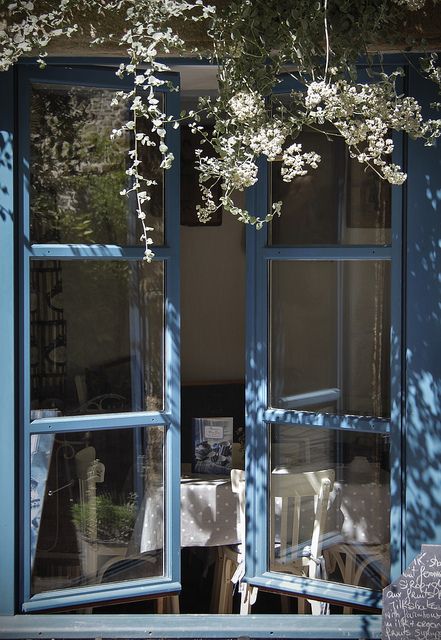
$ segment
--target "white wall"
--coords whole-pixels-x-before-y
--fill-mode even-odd
[[[244,225],[228,214],[223,213],[222,226],[181,227],[181,376],[183,385],[190,382],[213,382],[243,380],[245,373],[245,344],[244,339],[245,317],[245,232]]]

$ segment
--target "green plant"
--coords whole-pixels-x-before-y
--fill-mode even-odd
[[[83,29],[93,47],[115,42],[129,61],[121,64],[116,75],[133,77],[133,89],[118,92],[112,101],[118,115],[125,109],[131,114],[121,125],[116,114],[112,138],[119,142],[129,134],[134,142],[128,153],[130,166],[125,171],[131,184],[120,193],[134,196],[147,261],[152,259],[152,189],[157,185],[156,175],[142,175],[142,147],[157,146],[161,156],[160,169],[169,169],[174,159],[166,144],[166,131],[184,121],[203,139],[195,161],[203,199],[197,214],[205,222],[221,207],[242,221],[259,227],[281,213],[280,201],[262,215],[236,206],[232,194],[253,185],[258,179],[258,160],[262,155],[270,162],[281,162],[281,176],[286,183],[316,168],[321,156],[313,151],[305,152],[297,138],[302,129],[318,131],[328,136],[339,135],[347,145],[350,156],[392,184],[402,184],[407,174],[390,159],[394,147],[391,132],[398,131],[431,144],[441,135],[441,119],[423,116],[417,97],[403,95],[400,88],[403,71],[384,68],[381,55],[372,55],[382,41],[408,50],[416,42],[411,33],[402,35],[415,12],[423,12],[426,5],[434,5],[438,0],[296,0],[230,0],[210,5],[201,0],[89,0],[81,3],[82,24],[79,20],[79,3],[75,0],[29,2],[10,2],[0,28],[0,71],[34,50],[40,53],[39,64],[44,67],[48,47],[53,39],[72,36]],[[179,53],[205,55],[217,66],[219,92],[216,98],[201,98],[197,108],[175,120],[165,114],[155,89],[168,83],[161,74],[169,69],[164,56]],[[422,56],[421,73],[440,85],[441,71],[436,54]],[[203,23],[206,28],[202,50],[187,38],[182,24]],[[284,71],[294,79],[296,88],[281,99],[273,94]],[[359,77],[356,63],[361,55],[365,56],[370,81],[368,85]],[[107,18],[113,20],[114,32],[99,27]],[[211,145],[216,153],[204,153],[204,145]],[[72,147],[73,161],[80,151]],[[425,48],[420,37],[418,46]]]
[[[84,537],[93,541],[127,543],[132,535],[137,515],[136,497],[132,494],[127,497],[115,502],[111,495],[107,494],[96,496],[95,502],[78,503],[74,503],[72,507],[72,520],[77,529]],[[95,534],[96,530],[96,538],[90,537]]]

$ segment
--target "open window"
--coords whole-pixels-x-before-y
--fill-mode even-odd
[[[391,335],[399,336],[400,314],[396,296],[392,305],[392,291],[399,289],[400,245],[390,228],[400,229],[401,205],[400,194],[352,159],[334,131],[308,130],[296,138],[305,151],[318,151],[322,159],[317,169],[286,184],[276,162],[260,167],[260,184],[249,197],[256,215],[265,216],[273,201],[282,201],[285,213],[271,222],[267,235],[249,232],[249,246],[254,246],[253,285],[255,298],[249,310],[248,429],[251,434],[247,449],[248,504],[247,581],[252,586],[298,597],[297,611],[304,612],[306,597],[317,614],[333,602],[334,612],[381,607],[381,590],[391,579],[391,431],[395,455],[399,448],[399,410],[391,417],[391,400],[398,392],[399,379],[391,376],[391,367],[396,370],[399,342],[394,343],[394,361],[391,356]],[[289,77],[282,82],[274,99],[282,102],[293,81]],[[398,139],[395,152],[398,163],[403,160]],[[394,537],[399,530],[399,522],[394,522]]]
[[[168,130],[168,144],[175,156],[174,168],[163,173],[155,148],[145,147],[141,160],[159,183],[153,194],[155,260],[144,264],[130,199],[125,202],[118,193],[127,187],[126,154],[130,138],[108,141],[116,112],[108,106],[112,92],[123,87],[111,68],[54,68],[42,72],[27,66],[20,70],[20,86],[24,98],[20,143],[21,165],[23,334],[21,361],[25,381],[21,393],[24,549],[23,610],[29,612],[166,596],[180,591],[182,556],[182,612],[230,612],[231,602],[221,606],[226,570],[239,579],[245,565],[247,585],[299,597],[299,612],[306,598],[343,607],[379,609],[381,588],[390,578],[390,454],[392,425],[391,400],[399,391],[391,375],[391,335],[399,327],[399,300],[390,293],[398,288],[400,247],[390,228],[400,226],[401,206],[398,195],[348,157],[343,144],[315,131],[306,132],[299,141],[322,154],[320,168],[286,186],[276,164],[260,166],[261,180],[247,196],[255,213],[264,217],[273,201],[284,201],[284,215],[263,232],[247,229],[221,211],[209,226],[199,226],[195,218],[197,178],[189,168],[195,150],[187,131]],[[213,91],[215,70],[201,70],[206,76],[196,91],[191,85],[198,71],[189,67],[182,75],[191,81],[179,95],[163,89],[157,93],[171,116],[193,107],[200,92]],[[244,429],[246,433],[247,542],[238,550],[230,545],[243,543],[244,515],[229,479],[230,467],[243,468]],[[263,610],[280,611],[278,595]]]
[[[23,292],[22,393],[22,440],[24,549],[23,554],[23,609],[27,612],[160,595],[179,591],[179,546],[172,541],[178,540],[179,503],[176,498],[178,484],[175,472],[179,458],[179,391],[179,358],[176,218],[178,211],[179,174],[176,168],[164,173],[157,147],[142,146],[139,159],[158,184],[150,204],[155,223],[156,258],[152,264],[145,263],[135,224],[134,202],[119,195],[129,184],[127,152],[132,142],[129,135],[109,140],[117,116],[121,124],[131,119],[126,103],[117,110],[109,105],[115,91],[126,87],[112,68],[80,69],[62,67],[41,71],[31,66],[20,69],[20,90],[23,102],[20,138],[23,223],[21,229],[22,251],[21,285]],[[176,98],[165,86],[158,90],[158,98],[171,116],[178,113]],[[178,135],[170,126],[167,143],[179,162]],[[177,76],[167,78],[176,85]]]

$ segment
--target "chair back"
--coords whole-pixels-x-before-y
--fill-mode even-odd
[[[232,492],[238,495],[239,507],[240,529],[240,539],[244,549],[245,547],[245,524],[246,520],[245,515],[245,471],[240,469],[232,469],[230,474],[231,480]]]
[[[271,506],[270,551],[270,569],[315,578],[319,575],[320,557],[322,553],[322,538],[326,528],[326,521],[329,497],[333,487],[335,473],[333,469],[299,473],[283,472],[274,471],[271,475],[270,500]],[[312,517],[307,518],[308,522],[304,522],[302,515],[307,513],[307,505],[312,511]]]

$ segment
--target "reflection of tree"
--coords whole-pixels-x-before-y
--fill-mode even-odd
[[[32,101],[31,142],[31,218],[33,239],[37,241],[126,243],[127,233],[127,203],[118,193],[126,186],[126,154],[129,140],[122,138],[112,142],[109,137],[115,116],[109,105],[110,92],[72,88],[68,90],[42,87],[34,89]]]
[[[119,112],[109,104],[112,91],[82,88],[58,89],[44,86],[33,90],[31,129],[31,220],[33,241],[42,242],[79,242],[111,244],[134,244],[138,242],[138,231],[128,216],[128,200],[119,194],[127,187],[129,179],[126,174],[127,156],[131,141],[128,135],[109,140],[112,129],[128,117],[124,108],[119,108]],[[144,173],[161,186],[163,176],[157,147],[142,147],[140,158]],[[157,218],[162,218],[163,196],[160,186],[152,189],[149,212]],[[162,238],[158,236],[154,241],[161,242]],[[159,233],[161,224],[155,223]]]

